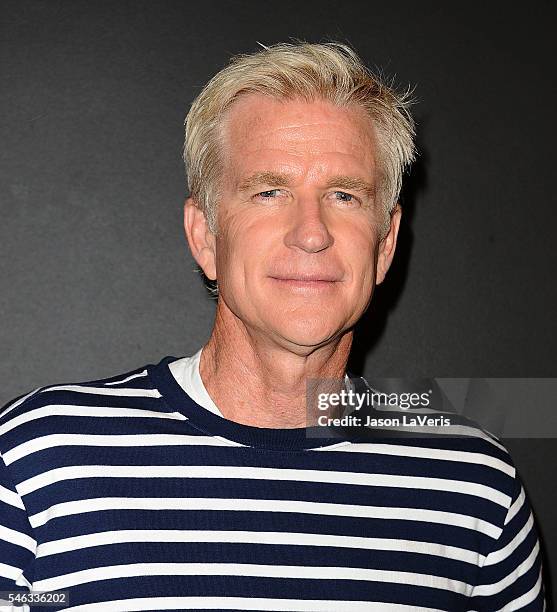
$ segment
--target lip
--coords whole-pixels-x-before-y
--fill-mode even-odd
[[[281,286],[292,290],[296,290],[305,292],[310,291],[318,291],[331,289],[332,287],[336,286],[339,281],[338,279],[329,277],[313,275],[309,275],[307,276],[277,277],[271,276],[270,278]]]
[[[270,277],[276,280],[285,281],[302,282],[326,282],[330,283],[335,282],[340,282],[341,279],[337,276],[329,274],[323,273],[321,274],[300,274],[278,275],[271,275]]]

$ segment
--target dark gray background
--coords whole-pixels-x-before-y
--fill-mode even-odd
[[[352,44],[370,65],[380,67],[401,85],[416,84],[420,158],[405,184],[403,222],[395,264],[360,326],[350,368],[367,376],[438,377],[556,377],[556,329],[555,168],[554,3],[462,2],[293,2],[69,1],[1,2],[1,255],[0,404],[40,385],[110,376],[171,355],[190,355],[208,339],[214,310],[187,250],[181,223],[185,186],[180,156],[183,120],[193,96],[233,53],[257,50],[256,40],[266,44],[298,37],[314,42],[328,37]],[[557,440],[513,439],[506,442],[530,494],[544,542],[547,575],[556,568],[551,556],[557,549],[554,473]],[[524,405],[525,415],[537,407]]]

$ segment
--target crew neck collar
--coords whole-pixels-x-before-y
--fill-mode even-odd
[[[148,373],[155,386],[171,409],[184,415],[193,426],[213,436],[219,436],[243,445],[279,451],[307,450],[342,443],[347,444],[352,441],[343,430],[334,428],[317,427],[307,428],[264,428],[242,424],[225,418],[210,411],[196,403],[179,384],[172,374],[168,365],[179,358],[172,356],[166,356],[157,364],[147,366]]]

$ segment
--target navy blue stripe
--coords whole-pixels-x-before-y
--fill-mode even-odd
[[[417,606],[438,608],[440,601],[449,603],[448,611],[460,610],[467,600],[464,596],[439,589],[400,584],[369,581],[324,579],[319,580],[299,578],[294,579],[234,576],[180,576],[151,576],[131,577],[123,581],[103,580],[74,587],[70,590],[71,605],[78,605],[80,601],[102,600],[106,593],[110,593],[113,599],[180,596],[199,597],[243,597],[266,598],[289,599],[310,599],[360,601],[382,601]]]
[[[479,552],[484,556],[493,546],[493,538],[478,532],[465,528],[421,521],[346,517],[280,512],[201,510],[107,510],[54,518],[46,525],[36,528],[37,537],[46,540],[53,540],[100,531],[127,529],[145,529],[162,530],[166,529],[225,530],[275,531],[289,533],[307,533],[361,537],[404,539],[445,544]]]
[[[42,563],[38,563],[35,579],[41,579],[62,574],[70,567],[75,571],[112,565],[117,558],[120,563],[136,563],[138,559],[148,559],[150,563],[221,563],[224,557],[227,563],[245,563],[270,565],[367,568],[372,569],[379,567],[384,570],[399,571],[403,566],[405,571],[449,577],[459,576],[462,581],[473,584],[477,573],[477,565],[444,557],[399,551],[387,551],[339,547],[277,544],[270,545],[218,542],[193,542],[187,544],[187,554],[183,543],[122,543],[99,546],[48,556],[48,572],[43,576],[40,572]],[[281,558],[277,558],[277,547],[280,547]]]
[[[224,479],[202,478],[118,478],[89,477],[54,483],[26,495],[24,501],[33,515],[51,506],[53,498],[68,501],[105,497],[213,498],[283,500],[290,500],[360,506],[397,507],[432,510],[462,514],[484,520],[496,526],[504,519],[505,509],[480,497],[451,492],[432,491],[425,489],[407,490],[394,487],[380,487],[319,483],[228,478]]]

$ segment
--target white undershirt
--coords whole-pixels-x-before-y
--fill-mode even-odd
[[[200,376],[199,367],[200,358],[203,348],[202,346],[193,356],[181,358],[169,364],[169,369],[177,381],[191,399],[199,405],[216,414],[224,418],[222,414],[209,395]]]
[[[204,347],[202,347],[193,355],[189,357],[183,357],[169,364],[169,369],[178,383],[190,398],[194,400],[197,404],[219,416],[225,418],[213,401],[209,395],[200,376],[199,365],[201,354]],[[345,385],[347,389],[352,388],[350,380],[347,374],[345,374]]]

